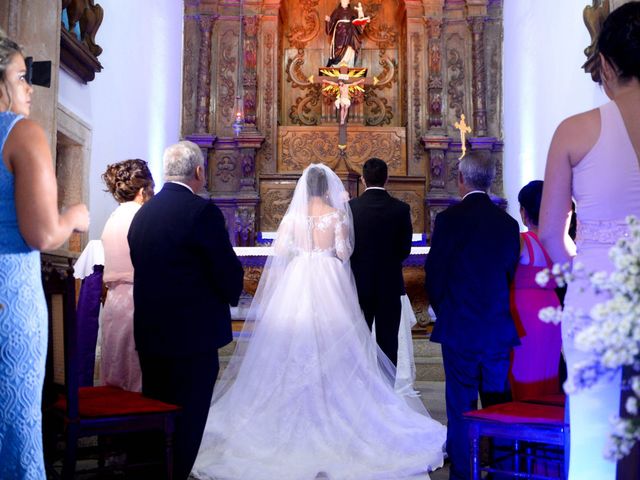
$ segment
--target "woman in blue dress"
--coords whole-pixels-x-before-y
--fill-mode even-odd
[[[0,31],[0,477],[4,480],[45,480],[42,444],[41,421],[41,399],[47,343],[47,310],[42,288],[39,250],[58,248],[73,231],[86,231],[89,222],[88,211],[84,204],[73,205],[60,215],[58,211],[56,179],[50,150],[43,129],[36,123],[25,118],[30,114],[32,88],[27,79],[25,62],[19,46]]]

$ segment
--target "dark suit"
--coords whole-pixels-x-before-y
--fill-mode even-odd
[[[446,378],[446,400],[448,421],[447,450],[452,463],[451,478],[467,480],[469,476],[469,446],[466,429],[462,419],[462,412],[476,409],[479,392],[484,407],[510,400],[510,393],[507,376],[509,367],[509,354],[513,346],[520,343],[509,309],[509,289],[519,257],[519,228],[517,222],[492,202],[488,195],[481,193],[471,193],[459,204],[450,207],[436,217],[430,251],[425,264],[427,293],[437,318],[430,340],[441,344]]]
[[[184,186],[167,182],[159,193],[142,206],[134,218],[129,231],[128,238],[134,271],[134,334],[142,370],[143,391],[145,395],[182,406],[183,413],[176,431],[174,480],[187,479],[197,454],[209,409],[213,388],[219,367],[217,349],[232,340],[229,304],[237,305],[243,284],[243,269],[231,246],[222,213],[213,203],[194,194]]]
[[[370,329],[375,317],[376,329],[376,338],[380,347],[393,363],[397,364],[398,333],[401,311],[400,297],[404,294],[404,285],[402,273],[402,261],[409,256],[411,249],[412,228],[409,205],[390,196],[384,189],[368,189],[361,196],[350,201],[350,205],[353,215],[355,239],[354,251],[351,257],[351,266],[355,279],[360,305]]]

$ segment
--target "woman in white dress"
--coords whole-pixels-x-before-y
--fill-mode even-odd
[[[192,474],[201,479],[247,480],[312,480],[318,477],[345,480],[428,478],[427,472],[442,465],[446,428],[428,416],[419,398],[394,393],[394,368],[372,339],[358,303],[355,284],[349,263],[353,242],[352,221],[345,190],[339,178],[326,165],[314,164],[306,169],[298,182],[289,208],[279,228],[273,256],[268,260],[232,360],[214,390],[213,401],[200,450]]]

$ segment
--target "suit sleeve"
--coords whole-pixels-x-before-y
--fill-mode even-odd
[[[427,296],[437,316],[441,300],[444,294],[446,282],[446,275],[450,245],[451,242],[447,242],[446,237],[446,215],[438,214],[435,220],[429,253],[425,262],[425,285]]]
[[[198,220],[198,228],[196,241],[203,252],[205,259],[211,270],[211,275],[217,291],[231,306],[237,306],[243,287],[243,268],[233,249],[230,242],[222,213],[213,203],[209,203],[203,209]]]
[[[518,223],[514,220],[511,227],[511,240],[512,242],[509,250],[510,254],[508,266],[507,265],[508,281],[510,285],[515,277],[515,272],[519,261],[520,255],[520,238],[519,227]]]
[[[406,259],[411,253],[413,229],[411,219],[410,209],[409,205],[402,203],[402,214],[399,232],[398,243],[398,251],[400,256],[400,260]]]

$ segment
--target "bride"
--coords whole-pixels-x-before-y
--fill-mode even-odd
[[[303,173],[297,184],[291,203],[279,227],[273,256],[268,259],[234,354],[215,390],[201,446],[192,474],[199,479],[242,480],[312,480],[316,478],[365,480],[384,479],[428,478],[427,472],[442,465],[446,429],[428,415],[420,399],[413,396],[402,396],[394,391],[394,367],[373,341],[357,300],[356,288],[349,264],[353,241],[352,219],[343,185],[335,173],[323,164],[312,164]]]

